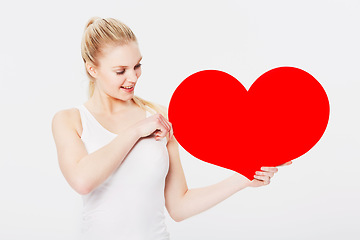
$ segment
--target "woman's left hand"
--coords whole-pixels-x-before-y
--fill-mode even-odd
[[[278,172],[278,168],[276,167],[261,167],[261,171],[256,171],[254,178],[249,184],[250,187],[258,187],[262,186],[267,185],[270,183],[270,179],[273,177],[276,172]],[[278,166],[287,166],[292,164],[292,161],[290,161]]]

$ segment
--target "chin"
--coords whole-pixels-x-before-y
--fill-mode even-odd
[[[128,101],[133,99],[134,95],[135,94],[130,94],[124,97],[120,98],[121,99],[124,101]]]

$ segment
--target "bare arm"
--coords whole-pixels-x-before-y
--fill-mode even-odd
[[[249,186],[250,181],[244,177],[242,178],[235,174],[215,184],[209,186],[198,188],[189,189],[183,196],[180,201],[178,211],[177,217],[177,221],[181,221],[185,219],[200,213],[214,206],[228,198],[235,193]]]
[[[229,197],[235,193],[247,187],[256,187],[268,185],[271,179],[278,170],[276,167],[262,167],[261,171],[257,171],[252,181],[240,174],[235,172],[233,175],[215,184],[200,188],[188,189],[184,173],[181,164],[178,147],[179,145],[174,136],[167,144],[169,156],[170,165],[168,174],[166,178],[165,191],[165,204],[170,216],[176,221],[178,222],[200,213],[216,205]],[[291,161],[280,166],[290,165]]]
[[[199,188],[188,189],[179,158],[178,145],[175,138],[171,139],[167,144],[170,158],[170,169],[166,181],[165,195],[166,197],[166,206],[171,217],[178,222],[200,213],[216,205],[229,197],[235,193],[247,187],[256,187],[268,185],[270,182],[270,178],[279,170],[275,167],[262,167],[262,171],[257,171],[252,181],[240,174],[235,172],[233,175],[215,184]],[[291,161],[283,165],[290,165]]]
[[[178,143],[174,137],[168,142],[167,147],[170,159],[170,168],[166,179],[165,192],[165,201],[167,209],[171,217],[178,222],[202,212],[214,206],[244,188],[249,186],[250,182],[247,178],[237,173],[226,179],[218,183],[208,186],[200,188],[188,189],[186,181],[180,160],[178,147]]]
[[[191,189],[186,192],[181,199],[178,211],[178,216],[179,220],[183,220],[206,210],[216,205],[229,197],[235,193],[247,187],[256,187],[268,185],[270,183],[270,179],[279,170],[275,167],[261,167],[262,171],[257,171],[254,176],[254,180],[250,181],[249,179],[238,173],[235,173],[230,177],[218,183],[208,186],[200,188]],[[286,166],[291,164],[293,162],[290,161],[286,163],[279,166]]]
[[[78,114],[75,109],[71,109],[61,111],[55,114],[52,121],[52,130],[57,149],[59,165],[62,172],[65,178],[74,190],[81,194],[88,194],[106,180],[121,164],[128,153],[140,137],[148,136],[156,131],[155,136],[156,140],[164,138],[170,129],[169,125],[164,124],[163,115],[156,114],[149,117],[136,123],[117,135],[111,142],[92,153],[88,154],[82,141],[75,128],[76,117]]]
[[[73,110],[64,110],[55,114],[52,121],[52,130],[57,149],[58,159],[61,171],[72,188],[80,194],[86,194],[90,192],[102,183],[112,174],[114,170],[118,168],[127,154],[140,137],[134,126],[124,131],[113,139],[110,143],[90,154],[88,154],[84,145],[77,133],[74,126],[74,114]]]

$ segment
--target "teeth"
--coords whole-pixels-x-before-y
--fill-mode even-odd
[[[129,86],[127,87],[123,86],[123,88],[130,89],[134,86]]]

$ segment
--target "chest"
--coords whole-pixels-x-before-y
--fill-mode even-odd
[[[142,109],[138,108],[137,109],[133,109],[126,112],[115,114],[111,116],[106,116],[98,114],[95,114],[90,112],[92,116],[104,129],[112,133],[117,134],[121,133],[123,131],[138,122],[145,119],[146,117],[146,111]]]

